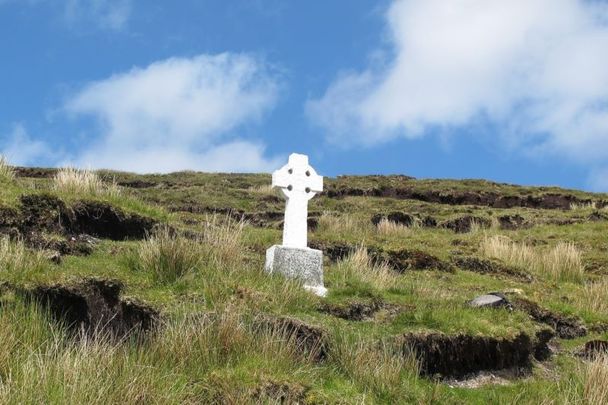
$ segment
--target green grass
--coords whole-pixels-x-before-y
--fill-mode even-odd
[[[21,194],[50,192],[70,205],[85,198],[108,203],[130,213],[149,216],[166,225],[143,241],[100,241],[89,256],[64,256],[60,265],[50,263],[43,252],[30,249],[20,240],[0,240],[0,403],[276,403],[278,394],[315,403],[592,403],[606,371],[605,363],[587,363],[571,354],[589,340],[607,336],[596,331],[581,339],[556,341],[562,350],[548,362],[536,364],[528,377],[512,379],[508,384],[464,388],[419,375],[417,359],[396,349],[394,340],[405,333],[432,332],[511,338],[523,331],[532,336],[547,325],[539,325],[522,311],[468,308],[467,301],[487,292],[512,290],[554,312],[581,318],[587,325],[608,323],[608,260],[606,256],[608,221],[588,222],[585,218],[595,210],[586,206],[567,211],[520,208],[505,209],[425,203],[420,201],[373,197],[330,198],[323,195],[311,200],[310,213],[319,218],[319,227],[308,235],[316,243],[380,248],[385,250],[418,249],[448,263],[456,256],[487,257],[482,244],[491,237],[509,238],[516,248],[527,245],[532,253],[529,261],[499,260],[535,277],[532,282],[456,269],[454,274],[435,270],[395,272],[384,264],[372,261],[362,248],[341,262],[325,262],[325,281],[330,293],[324,300],[303,290],[299,282],[263,272],[265,249],[281,241],[280,217],[266,214],[283,211],[284,201],[266,187],[270,180],[268,175],[208,174],[183,172],[166,175],[140,175],[103,171],[97,173],[101,182],[121,190],[114,194],[54,188],[53,179],[1,178],[0,199],[3,206],[18,208]],[[76,340],[39,307],[28,304],[1,283],[22,288],[61,283],[71,284],[88,277],[120,280],[125,286],[124,295],[150,304],[161,311],[163,322],[157,334],[142,343],[128,340],[119,344],[103,338]],[[410,180],[397,177],[345,177],[328,180],[328,186],[368,189],[380,187],[412,187],[418,190],[463,191],[536,196],[548,192],[572,194],[582,199],[601,200],[607,196],[552,188],[520,187],[474,180]],[[501,215],[521,215],[534,226],[510,232],[496,227],[460,235],[442,228],[375,226],[370,221],[373,214],[403,211],[420,217],[431,216],[440,222],[466,215],[488,218],[495,224]],[[254,325],[259,316],[288,316],[326,330],[332,347],[328,358],[319,364],[299,350],[292,336],[279,333],[261,333]],[[318,310],[324,304],[342,305],[376,300],[403,309],[400,313],[364,321],[348,321]],[[542,264],[551,252],[564,245],[576,247],[576,258],[557,272]],[[247,213],[251,222],[224,213],[229,211]],[[551,258],[562,265],[567,255]],[[143,188],[126,187],[136,181]],[[556,225],[557,221],[576,223]]]

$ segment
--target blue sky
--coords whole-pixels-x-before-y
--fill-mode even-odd
[[[148,0],[0,0],[0,151],[16,164],[46,166],[72,165],[146,172],[164,172],[185,169],[209,171],[270,171],[282,165],[291,151],[309,154],[312,163],[323,175],[396,173],[435,178],[481,178],[521,184],[539,184],[608,191],[608,8],[604,0],[293,0],[182,0],[173,2]]]

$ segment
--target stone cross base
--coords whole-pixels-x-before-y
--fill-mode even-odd
[[[275,245],[267,250],[265,270],[269,273],[279,273],[288,278],[298,279],[302,281],[306,289],[311,291],[320,296],[324,296],[328,293],[323,283],[323,256],[321,251],[308,248],[296,248],[279,245]]]

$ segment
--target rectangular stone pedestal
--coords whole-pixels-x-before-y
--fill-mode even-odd
[[[312,291],[318,295],[325,296],[327,291],[323,283],[323,256],[321,251],[308,248],[295,248],[279,245],[275,245],[267,250],[265,269],[267,273],[279,273],[289,278],[298,279],[302,281],[305,288]]]

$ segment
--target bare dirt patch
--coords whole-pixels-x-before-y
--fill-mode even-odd
[[[73,332],[83,332],[91,336],[108,336],[120,338],[135,333],[150,332],[155,326],[159,316],[158,312],[149,306],[129,299],[121,299],[120,294],[123,286],[118,282],[106,280],[89,279],[74,285],[62,285],[40,286],[21,292],[26,298],[47,308],[52,317]]]
[[[488,274],[508,277],[528,282],[533,280],[532,276],[515,268],[513,268],[495,260],[476,258],[478,257],[464,256],[458,256],[453,259],[454,265],[464,270],[482,274]]]
[[[371,255],[377,262],[385,262],[397,272],[402,273],[411,270],[435,270],[453,273],[455,270],[451,264],[423,251],[417,250],[404,249],[395,251],[386,251],[369,249]]]
[[[261,316],[255,320],[255,328],[259,331],[270,331],[286,338],[290,341],[294,343],[299,351],[316,361],[321,361],[327,358],[329,350],[329,339],[327,331],[320,327],[308,324],[300,320],[289,317]]]
[[[574,317],[570,317],[562,315],[541,307],[536,303],[523,298],[515,298],[510,299],[515,309],[523,311],[529,314],[531,318],[537,322],[545,324],[553,328],[559,338],[566,339],[573,339],[579,337],[586,336],[588,332],[581,320]]]
[[[331,198],[340,198],[350,196],[384,197],[400,199],[409,199],[432,203],[452,205],[463,205],[486,206],[496,208],[512,208],[521,207],[541,209],[554,209],[569,210],[572,204],[587,204],[593,202],[589,199],[581,199],[571,194],[549,193],[544,193],[536,195],[508,195],[492,192],[429,190],[420,190],[413,187],[373,187],[365,189],[348,187],[337,185],[329,185],[324,194]],[[598,205],[603,207],[607,203],[603,201],[598,201]]]
[[[109,239],[116,240],[143,239],[152,231],[157,222],[153,219],[136,214],[128,214],[121,210],[106,203],[94,201],[81,201],[74,204],[62,219],[66,224],[66,228],[70,233],[79,234],[87,234]]]
[[[379,299],[373,299],[371,300],[354,300],[344,303],[337,304],[327,303],[322,304],[319,308],[320,312],[326,313],[339,318],[351,321],[369,321],[378,318],[392,318],[404,310],[411,309],[404,306],[387,303]]]
[[[440,224],[441,227],[449,229],[457,233],[470,233],[475,225],[481,228],[486,229],[491,227],[491,220],[482,217],[474,216],[467,215],[462,217],[457,218],[446,221]]]
[[[297,383],[269,380],[262,383],[254,389],[252,397],[257,403],[288,404],[302,404],[306,403],[306,396],[307,388]]]
[[[461,334],[451,336],[439,333],[421,334],[406,334],[399,338],[399,343],[405,352],[414,351],[419,360],[421,374],[428,376],[457,377],[462,377],[475,372],[507,369],[514,368],[530,368],[532,360],[539,351],[539,347],[547,346],[548,336],[540,335],[533,338],[522,332],[510,339],[467,335]]]

